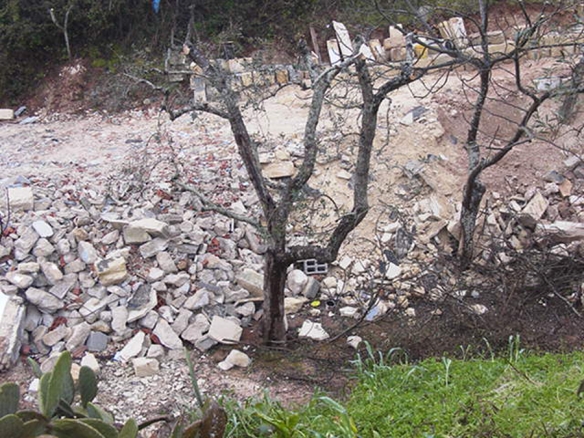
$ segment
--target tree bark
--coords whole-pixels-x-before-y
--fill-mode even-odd
[[[263,339],[266,344],[283,344],[286,340],[285,313],[284,306],[284,294],[288,264],[280,259],[277,249],[269,248],[265,255],[264,268],[264,291],[263,314],[262,322],[263,326]]]

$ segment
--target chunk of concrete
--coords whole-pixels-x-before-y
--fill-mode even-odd
[[[135,374],[138,377],[146,377],[158,374],[159,372],[159,362],[155,358],[141,357],[132,360],[132,362]]]
[[[241,326],[232,321],[218,316],[214,316],[211,322],[211,324],[208,335],[219,343],[228,344],[239,342],[243,330]]]
[[[316,323],[309,320],[305,320],[303,324],[299,331],[299,338],[307,338],[319,341],[325,340],[329,338],[329,334],[325,331],[321,324],[322,323]]]
[[[126,261],[121,257],[113,259],[106,259],[98,261],[94,264],[98,277],[103,286],[107,286],[121,283],[125,280],[128,274],[126,268]]]
[[[153,334],[158,337],[162,345],[172,350],[183,349],[183,343],[179,337],[171,327],[165,319],[160,318],[154,330],[153,329]]]
[[[242,287],[248,291],[254,297],[263,298],[263,292],[264,276],[256,271],[249,268],[245,268],[236,278],[236,282]]]
[[[11,211],[26,211],[34,209],[34,198],[33,191],[31,187],[12,187],[8,189],[8,193],[9,203]]]
[[[14,119],[14,110],[10,109],[0,109],[0,120],[10,120]]]
[[[25,295],[27,300],[31,303],[38,307],[40,311],[51,313],[63,308],[64,306],[64,302],[58,298],[51,294],[43,290],[31,287],[26,290]]]
[[[25,314],[25,307],[21,298],[14,296],[9,296],[0,292],[0,371],[5,371],[15,364],[18,359],[20,353],[21,341],[23,337]]]
[[[145,333],[142,331],[138,331],[122,349],[114,357],[122,362],[126,362],[135,357],[139,355],[144,345],[145,337]]]

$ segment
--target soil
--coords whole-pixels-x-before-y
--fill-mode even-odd
[[[583,320],[574,310],[581,310],[580,303],[570,307],[553,289],[527,286],[528,270],[520,267],[511,274],[486,266],[473,284],[472,295],[463,296],[456,284],[439,301],[423,295],[410,297],[410,307],[415,308],[415,318],[393,309],[382,318],[357,325],[355,319],[332,317],[325,310],[320,320],[331,335],[331,341],[317,342],[296,339],[297,328],[310,316],[308,308],[289,318],[290,343],[280,349],[262,346],[255,326],[246,329],[240,346],[253,358],[252,367],[222,372],[216,366],[232,348],[219,347],[206,354],[191,352],[197,377],[204,392],[216,396],[227,394],[239,400],[261,396],[265,390],[275,399],[287,405],[306,402],[317,387],[341,399],[349,393],[352,382],[351,360],[368,354],[363,343],[357,351],[347,345],[347,335],[359,335],[377,351],[385,353],[399,347],[394,359],[413,361],[433,356],[448,355],[488,354],[506,349],[512,336],[520,336],[522,348],[544,351],[568,351],[584,347]],[[219,153],[236,161],[235,150],[226,125],[207,117],[192,121],[185,118],[171,124],[152,104],[141,100],[134,110],[114,114],[90,111],[75,105],[80,96],[64,90],[82,89],[86,80],[75,77],[87,73],[81,63],[71,65],[47,82],[48,86],[29,106],[29,111],[41,114],[41,122],[29,125],[4,124],[0,132],[0,166],[5,176],[22,175],[70,174],[72,179],[77,172],[107,173],[114,171],[133,155],[133,139],[148,140],[162,125],[165,133],[188,153]],[[404,212],[415,203],[409,195],[404,198],[395,188],[412,184],[400,170],[411,160],[433,156],[442,158],[427,166],[435,184],[418,188],[423,192],[433,191],[448,199],[459,200],[467,159],[461,145],[469,112],[469,103],[460,93],[460,78],[452,77],[437,94],[421,98],[424,88],[421,84],[396,92],[380,113],[389,117],[380,120],[371,192],[372,210],[367,219],[349,239],[343,250],[347,254],[366,254],[375,250],[368,244],[374,237],[377,223],[388,215],[388,205]],[[194,403],[186,363],[180,355],[170,356],[164,361],[159,375],[141,379],[134,377],[131,367],[110,361],[118,346],[113,346],[99,357],[102,364],[99,403],[114,411],[120,419],[131,415],[143,419],[169,412],[176,414]],[[518,149],[484,177],[490,192],[508,198],[542,183],[542,177],[551,170],[560,170],[565,156],[561,150],[538,143]],[[250,127],[257,134],[277,138],[282,134],[298,139],[301,134],[306,113],[305,91],[289,89],[264,103],[268,115],[261,118],[250,113]],[[340,207],[348,205],[348,181],[334,177],[341,169],[339,160],[320,163],[318,173],[310,182],[311,187],[333,195]],[[501,120],[510,117],[513,105],[494,105],[485,123],[485,135],[494,134],[489,128],[501,126],[496,135],[503,135],[506,128]],[[32,379],[29,369],[24,362],[0,377],[0,381],[17,381],[27,389]],[[350,154],[353,145],[350,134],[338,142],[331,122],[323,126],[323,136],[329,136],[328,148],[337,145],[342,153]],[[527,82],[550,68],[566,73],[549,60],[529,61]],[[421,105],[428,109],[422,121],[407,126],[396,122],[411,109]],[[446,265],[455,270],[455,264],[446,251],[432,266]],[[488,312],[478,315],[470,310],[472,303],[488,306]],[[502,71],[496,79],[503,85],[507,79]],[[575,141],[571,137],[563,139],[568,145]]]

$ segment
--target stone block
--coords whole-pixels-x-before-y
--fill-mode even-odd
[[[254,297],[263,297],[264,276],[252,269],[246,268],[236,277],[236,281],[241,287],[245,289]]]
[[[132,362],[135,374],[138,377],[146,377],[158,374],[159,372],[159,362],[155,358],[141,357],[132,360]]]
[[[0,109],[0,120],[10,120],[14,119],[14,111],[11,109]]]
[[[284,161],[270,164],[266,166],[263,170],[264,175],[268,178],[275,179],[295,176],[294,175],[296,171],[293,161]]]
[[[219,343],[228,344],[239,342],[243,331],[241,326],[232,321],[218,316],[214,316],[209,330],[209,336]]]
[[[12,187],[8,189],[8,194],[10,209],[13,211],[28,211],[34,209],[34,198],[33,191],[31,187]]]

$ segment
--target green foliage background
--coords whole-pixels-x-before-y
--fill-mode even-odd
[[[409,10],[424,6],[446,6],[468,13],[476,9],[477,0],[378,0],[376,6],[374,0],[162,0],[158,15],[153,11],[151,0],[0,0],[0,104],[17,105],[20,97],[32,86],[39,82],[49,67],[65,62],[67,57],[62,31],[51,21],[49,10],[53,8],[58,22],[63,23],[66,11],[71,7],[68,29],[73,57],[88,57],[94,66],[110,66],[115,57],[145,50],[158,60],[169,46],[182,44],[189,28],[191,37],[205,41],[217,48],[222,41],[234,41],[239,50],[258,48],[265,42],[275,42],[280,49],[292,51],[300,35],[307,37],[309,24],[314,25],[326,39],[332,31],[325,26],[332,20],[346,20],[353,28],[370,29],[387,24],[387,17],[396,18],[407,24]],[[379,9],[389,12],[385,19],[379,13]]]

